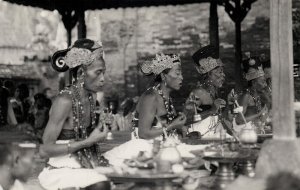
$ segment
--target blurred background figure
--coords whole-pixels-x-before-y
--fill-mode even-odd
[[[7,89],[2,85],[2,84],[1,82],[0,89],[0,127],[3,127],[7,125],[8,102],[9,93]]]
[[[51,100],[53,99],[55,95],[53,94],[53,90],[50,88],[48,87],[43,90],[43,95],[44,93],[45,97]]]
[[[0,189],[9,190],[25,190],[27,189],[25,184],[33,173],[35,166],[36,145],[32,143],[17,143],[15,144],[0,144]]]
[[[29,100],[29,90],[27,85],[25,84],[19,84],[14,93],[14,96],[10,99],[10,103],[11,105],[15,116],[18,124],[20,124],[24,123],[28,121],[28,115],[30,107],[31,106]]]
[[[134,112],[136,104],[133,100],[132,98],[126,98],[120,105],[119,109],[117,114],[115,114],[114,119],[112,126],[112,130],[115,131],[130,131],[132,127],[133,112]]]
[[[49,117],[49,112],[52,104],[51,100],[41,93],[37,93],[34,97],[34,103],[32,111],[33,117],[32,125],[33,127],[34,132],[37,138],[40,139],[42,138],[42,135],[47,124]]]
[[[10,188],[13,184],[14,181],[12,176],[11,169],[13,166],[13,157],[12,152],[9,145],[7,144],[0,144],[0,189],[10,189]]]

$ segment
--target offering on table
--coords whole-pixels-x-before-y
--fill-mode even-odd
[[[189,170],[193,169],[197,169],[201,166],[204,165],[204,161],[203,159],[199,157],[194,157],[196,158],[183,158],[183,160],[182,164],[184,168],[184,169]]]
[[[153,155],[147,154],[147,153],[143,151],[140,151],[137,157],[132,159],[125,159],[124,162],[127,166],[132,167],[138,168],[141,169],[153,169],[155,166],[155,162],[151,156]]]

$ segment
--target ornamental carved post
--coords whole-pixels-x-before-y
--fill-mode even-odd
[[[235,74],[236,88],[241,90],[242,86],[242,82],[241,84],[242,78],[241,66],[242,58],[241,37],[241,24],[244,19],[249,11],[251,10],[251,5],[257,0],[244,0],[242,4],[240,0],[222,0],[217,2],[219,3],[219,4],[225,7],[225,10],[231,19],[235,24],[235,31],[236,35],[235,40],[235,60],[236,64],[235,69],[236,76]]]

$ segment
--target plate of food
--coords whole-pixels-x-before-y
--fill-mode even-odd
[[[193,158],[187,157],[183,157],[182,160],[183,160],[182,164],[185,170],[189,170],[198,169],[203,165],[204,165],[204,160],[202,158],[198,157]]]
[[[126,159],[124,160],[124,164],[128,166],[133,168],[144,169],[151,169],[155,168],[155,164],[156,164],[154,160],[153,161],[153,157],[146,152],[142,151],[140,151],[137,157],[130,159]]]
[[[150,159],[146,161],[140,161],[136,159],[125,159],[124,162],[127,166],[140,169],[151,169],[155,168],[155,163],[153,159]]]

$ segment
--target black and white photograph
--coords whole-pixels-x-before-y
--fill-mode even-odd
[[[300,0],[0,0],[0,190],[300,190],[300,129]]]

